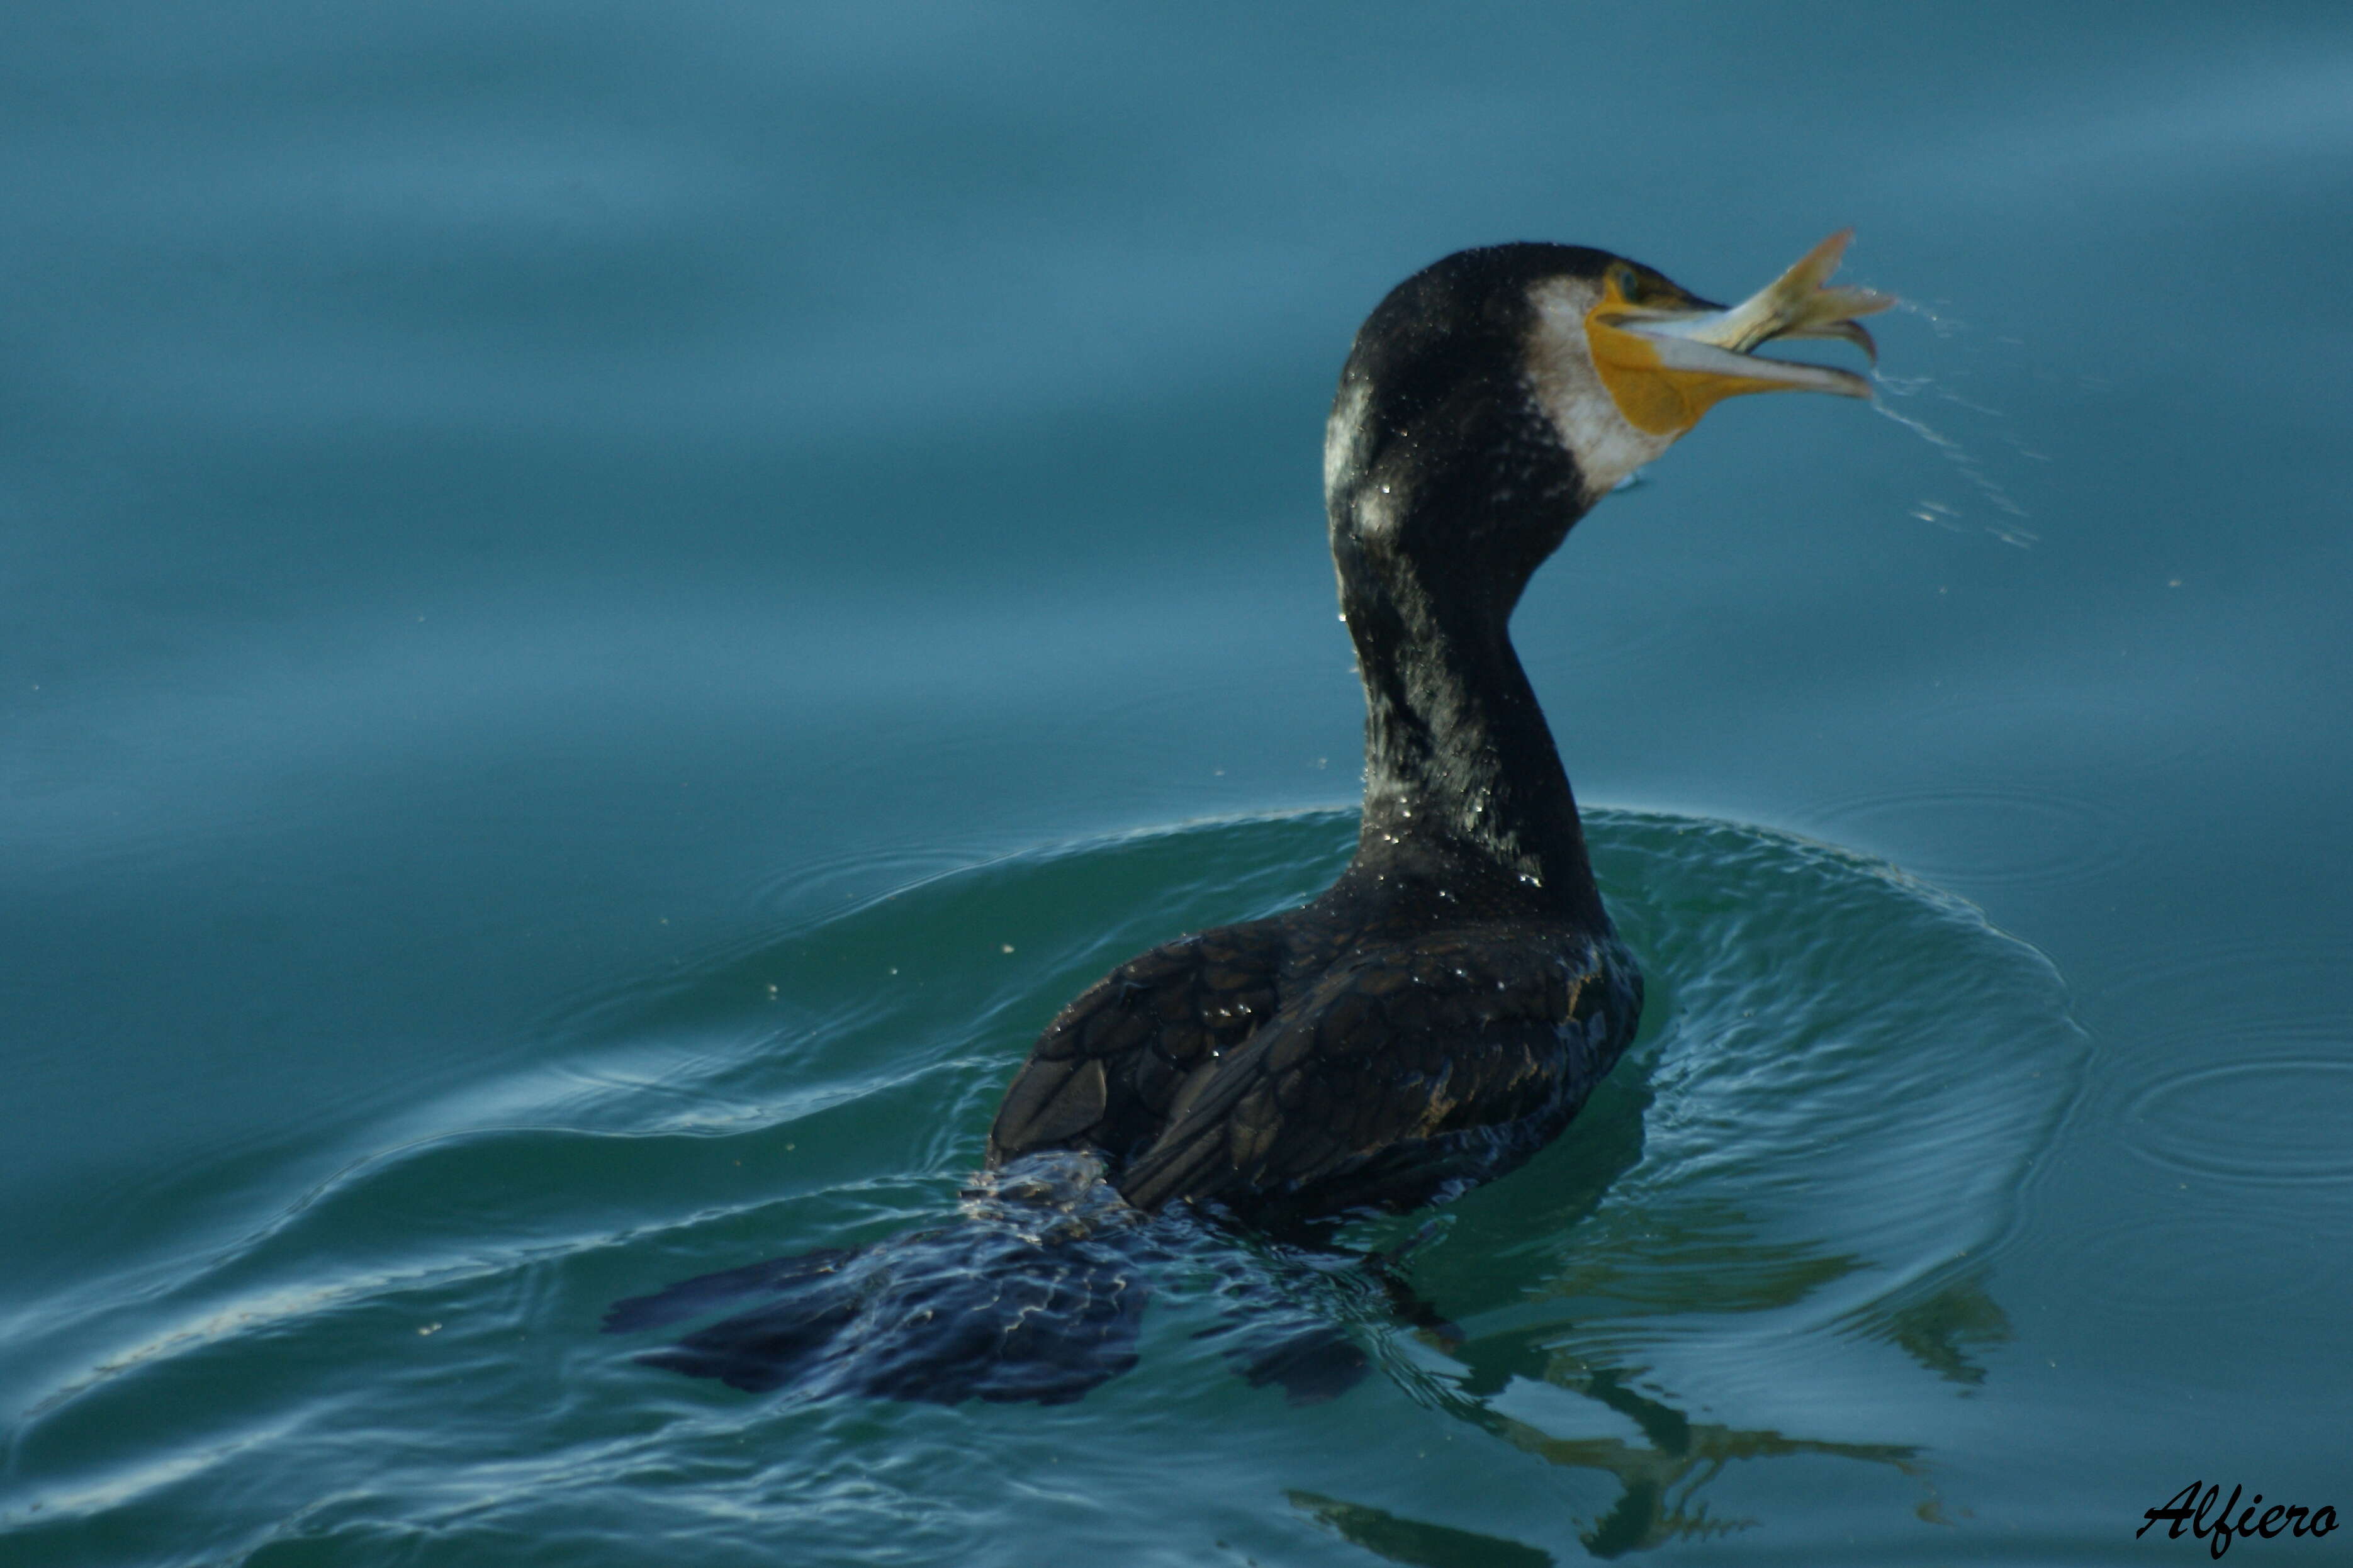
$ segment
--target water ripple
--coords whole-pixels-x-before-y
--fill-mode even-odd
[[[1906,865],[1926,879],[1980,887],[2040,887],[2087,881],[2109,876],[2131,863],[2134,857],[2117,814],[2077,795],[2024,785],[1986,784],[1903,791],[1856,797],[1824,806],[1813,816],[1827,837],[1874,845],[1919,838],[1920,849],[1905,857]],[[1911,834],[1910,823],[1932,822],[1933,833]]]
[[[1206,1327],[1215,1304],[1176,1279],[1147,1319],[1140,1366],[1063,1411],[749,1401],[633,1365],[594,1330],[607,1303],[655,1284],[778,1253],[873,1239],[946,1216],[1008,1072],[1053,1008],[1113,961],[1187,929],[1281,909],[1322,887],[1350,852],[1352,813],[1187,825],[1017,856],[848,900],[873,868],[820,868],[831,918],[803,916],[615,984],[549,1024],[534,1067],[439,1107],[244,1237],[26,1326],[47,1382],[20,1404],[6,1519],[43,1541],[82,1528],[206,1558],[396,1557],[419,1542],[561,1543],[572,1560],[601,1560],[652,1531],[700,1563],[889,1558],[885,1544],[1055,1541],[1078,1556],[1116,1514],[1124,1532],[1169,1522],[1157,1460],[1173,1449],[1214,1453],[1222,1530],[1264,1532],[1296,1496],[1330,1529],[1449,1535],[1336,1497],[1347,1481],[1302,1459],[1302,1413],[1231,1376]],[[1570,1133],[1524,1171],[1469,1196],[1409,1264],[1415,1286],[1463,1328],[1461,1341],[1424,1341],[1373,1303],[1331,1303],[1391,1373],[1335,1402],[1350,1466],[1405,1465],[1436,1448],[1482,1473],[1532,1459],[1604,1484],[1582,1533],[1610,1552],[1721,1532],[1711,1493],[1725,1468],[1798,1457],[1862,1467],[1902,1520],[1936,1505],[1918,1447],[1932,1402],[1973,1392],[2010,1329],[1990,1285],[2026,1173],[2071,1091],[2082,1044],[2050,965],[1961,902],[1881,861],[1749,826],[1643,814],[1593,812],[1588,826],[1605,889],[1652,982],[1647,1032]],[[2261,1081],[2232,1077],[2151,1091],[2147,1111],[2188,1159],[2221,1159],[2176,1109]],[[2315,1180],[2346,1163],[2301,1133],[2287,1147]],[[2303,1068],[2305,1099],[2343,1105],[2348,1077]],[[1807,1431],[1830,1408],[1873,1412],[1876,1432]]]
[[[2178,1072],[2143,1089],[2127,1106],[2125,1118],[2133,1152],[2168,1170],[2238,1181],[2285,1184],[2334,1183],[2353,1178],[2353,1146],[2345,1136],[2353,1121],[2353,1059],[2308,1056],[2246,1059]]]

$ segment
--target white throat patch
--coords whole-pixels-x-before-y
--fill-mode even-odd
[[[1525,374],[1531,391],[1563,445],[1576,459],[1588,485],[1588,501],[1597,500],[1638,468],[1660,458],[1676,437],[1649,434],[1632,426],[1623,416],[1595,369],[1584,331],[1584,317],[1599,298],[1598,284],[1576,278],[1553,278],[1536,284],[1530,291],[1537,321],[1528,348]]]

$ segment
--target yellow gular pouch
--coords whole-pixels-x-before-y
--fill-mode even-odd
[[[1811,390],[1858,397],[1871,396],[1870,384],[1848,370],[1752,355],[1751,350],[1776,339],[1838,339],[1860,348],[1876,362],[1875,343],[1855,318],[1886,310],[1894,300],[1872,289],[1829,284],[1852,237],[1851,228],[1829,236],[1764,289],[1735,307],[1719,307],[1696,300],[1671,281],[1620,259],[1603,273],[1599,298],[1582,319],[1592,365],[1629,426],[1649,436],[1673,439],[1692,428],[1711,407],[1729,395],[1778,390]]]
[[[1624,330],[1618,324],[1636,304],[1621,292],[1620,268],[1613,268],[1605,277],[1602,297],[1584,317],[1588,345],[1595,368],[1623,416],[1636,428],[1650,435],[1677,437],[1693,428],[1715,404],[1732,395],[1787,388],[1785,380],[1666,365],[1656,340]]]

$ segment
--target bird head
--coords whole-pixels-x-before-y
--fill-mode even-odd
[[[1871,384],[1852,371],[1763,356],[1757,349],[1788,339],[1841,339],[1875,358],[1875,345],[1857,319],[1890,307],[1890,296],[1829,283],[1852,233],[1832,234],[1762,289],[1729,308],[1697,297],[1653,268],[1597,248],[1540,244],[1504,245],[1454,253],[1398,285],[1360,328],[1326,428],[1325,480],[1335,540],[1479,557],[1498,547],[1530,572],[1593,502],[1694,426],[1715,404],[1741,394],[1795,389],[1868,398]]]

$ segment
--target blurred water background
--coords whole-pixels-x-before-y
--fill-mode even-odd
[[[0,23],[0,1554],[15,1564],[1776,1563],[2146,1562],[2206,1550],[2131,1532],[2192,1479],[2345,1507],[2353,1041],[2347,412],[2353,387],[2353,18],[2339,5],[1330,5],[166,4],[15,0]],[[1851,223],[1849,279],[1890,289],[1881,406],[1793,397],[1737,402],[1586,522],[1527,596],[1514,631],[1586,801],[1606,889],[1654,984],[1645,1038],[1569,1140],[1451,1213],[1412,1278],[1467,1333],[1456,1347],[1359,1312],[1378,1374],[1314,1407],[1229,1376],[1181,1289],[1155,1308],[1139,1370],[1072,1407],[793,1405],[640,1368],[595,1327],[609,1300],[779,1252],[876,1237],[946,1214],[1027,1040],[1072,991],[1134,949],[1313,892],[1345,858],[1360,714],[1321,538],[1319,430],[1349,333],[1398,278],[1463,244],[1535,237],[1609,246],[1721,299]],[[2242,1547],[2318,1563],[2337,1542]]]

